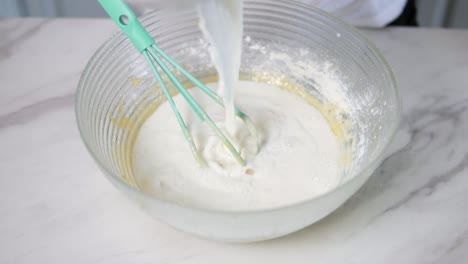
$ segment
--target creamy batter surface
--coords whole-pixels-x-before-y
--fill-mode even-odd
[[[240,151],[247,162],[246,166],[240,166],[207,125],[202,123],[179,94],[174,98],[200,150],[208,163],[208,167],[202,168],[192,155],[169,104],[165,101],[143,125],[135,142],[133,153],[133,168],[134,176],[141,190],[159,198],[181,204],[200,208],[230,211],[254,210],[271,208],[288,205],[313,198],[337,186],[342,175],[341,160],[341,149],[338,141],[322,114],[298,96],[268,84],[244,81],[240,81],[236,88],[236,105],[250,116],[258,131],[259,152],[255,153],[255,141],[240,120],[235,120],[237,128],[234,134],[230,133],[231,140]],[[197,89],[191,89],[191,92],[218,124],[223,128],[225,111]],[[209,84],[210,88],[217,89],[217,84]]]

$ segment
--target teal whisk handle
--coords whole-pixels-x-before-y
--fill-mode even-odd
[[[101,5],[113,20],[124,32],[138,49],[141,52],[146,49],[150,46],[154,44],[154,40],[138,20],[135,14],[126,3],[122,0],[98,0]]]

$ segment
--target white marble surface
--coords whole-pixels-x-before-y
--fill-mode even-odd
[[[337,263],[342,264],[385,263],[468,263],[468,31],[397,28],[365,32],[380,48],[393,66],[401,87],[404,113],[402,125],[388,157],[364,188],[343,207],[319,223],[297,233],[275,240],[251,244],[225,244],[202,240],[177,231],[153,220],[123,197],[101,174],[80,141],[74,117],[73,101],[79,75],[86,62],[97,47],[116,28],[108,20],[48,20],[14,19],[0,21],[0,263],[286,263]]]

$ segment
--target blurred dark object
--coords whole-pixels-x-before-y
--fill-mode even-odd
[[[408,0],[407,3],[400,16],[390,23],[389,22],[388,26],[412,26],[416,27],[420,25],[418,24],[417,19],[417,12],[416,1],[414,0]]]

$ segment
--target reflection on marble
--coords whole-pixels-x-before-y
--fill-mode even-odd
[[[467,263],[468,252],[468,31],[454,30],[406,29],[397,28],[365,32],[381,49],[393,67],[400,85],[403,104],[403,122],[386,160],[368,183],[345,205],[330,216],[309,228],[283,238],[255,244],[225,244],[207,241],[181,233],[153,220],[129,202],[108,183],[98,170],[80,141],[74,118],[74,94],[80,72],[93,52],[115,28],[109,20],[80,20],[0,19],[0,230],[0,263],[262,263],[332,263],[347,264],[370,263]]]

